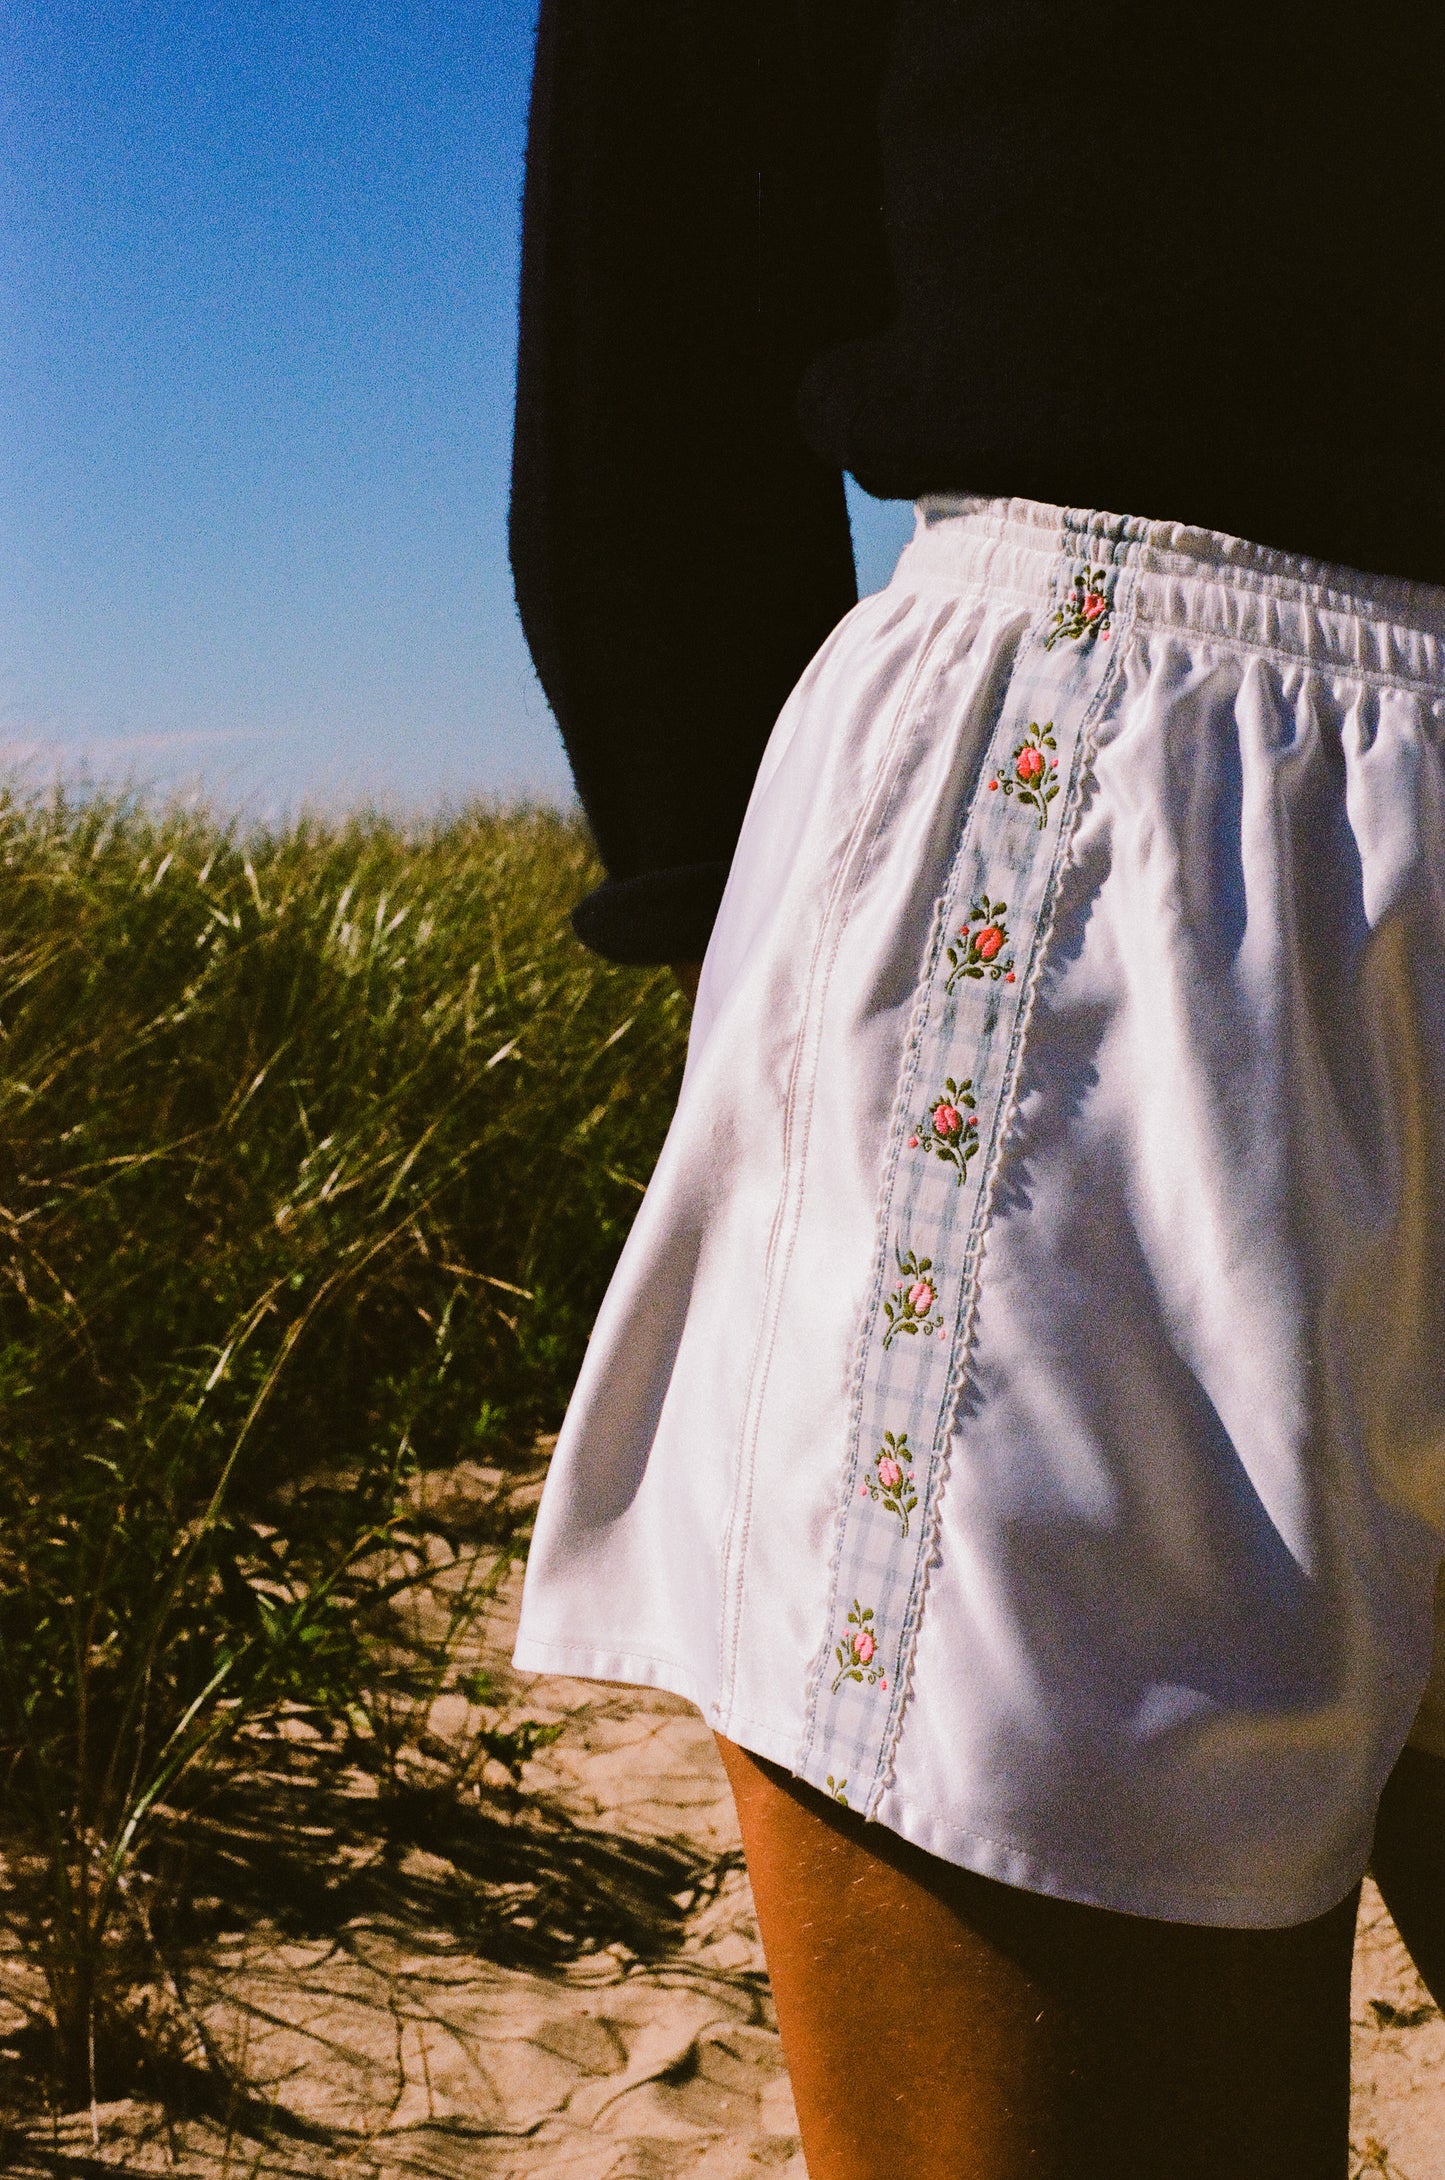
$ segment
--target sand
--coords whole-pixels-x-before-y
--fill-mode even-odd
[[[179,2117],[133,2099],[4,2132],[0,2169],[17,2179],[174,2172],[202,2180],[436,2175],[449,2180],[729,2180],[762,2174],[806,2178],[728,1793],[708,1731],[691,1708],[670,1697],[558,1680],[510,1680],[509,1691],[524,1715],[566,1721],[564,1735],[528,1767],[526,1786],[620,1843],[682,1842],[691,1858],[672,1943],[639,1962],[631,1946],[612,1942],[550,1969],[515,1964],[500,1944],[458,1944],[455,1930],[374,1914],[309,1940],[261,1926],[219,1947],[192,1989],[216,2048],[228,2053],[260,2095],[240,2113]],[[1361,1919],[1354,1992],[1355,2076],[1351,2173],[1400,2180],[1445,2180],[1445,2021],[1428,2002],[1377,1894],[1369,1889]],[[419,1899],[452,1876],[444,1857],[414,1846],[399,1873]],[[487,1627],[482,1648],[503,1681],[514,1583]],[[449,1697],[432,1723],[438,1733],[466,1733],[468,1706]]]

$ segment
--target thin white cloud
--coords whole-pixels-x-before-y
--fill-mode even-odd
[[[229,743],[262,741],[271,738],[251,730],[181,730],[126,734],[100,734],[73,736],[37,735],[0,737],[0,761],[32,760],[37,758],[82,762],[104,757],[159,754]]]

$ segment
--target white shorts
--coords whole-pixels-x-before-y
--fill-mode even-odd
[[[1364,1869],[1377,1797],[1423,1702],[1445,1502],[1445,590],[1359,576],[1186,527],[1000,500],[930,499],[889,588],[858,605],[811,664],[770,739],[706,961],[678,1114],[599,1318],[540,1508],[515,1659],[522,1668],[661,1685],[693,1700],[718,1730],[939,1856],[1015,1885],[1168,1920],[1286,1926],[1330,1908]],[[1440,1699],[1421,1733],[1445,1752]]]

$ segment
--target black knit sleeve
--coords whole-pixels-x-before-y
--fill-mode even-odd
[[[518,607],[542,684],[559,724],[608,879],[575,912],[579,935],[614,960],[648,962],[697,958],[706,942],[763,746],[782,701],[815,648],[856,597],[842,478],[806,448],[795,414],[799,378],[817,348],[853,322],[870,279],[839,267],[872,260],[838,238],[852,199],[872,207],[875,185],[831,129],[807,61],[806,11],[769,0],[542,0],[528,148],[511,541]]]

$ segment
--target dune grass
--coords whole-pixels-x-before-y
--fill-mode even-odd
[[[418,1474],[466,1458],[499,1489],[560,1412],[597,1302],[662,1136],[682,1060],[684,1009],[667,973],[611,969],[575,944],[565,914],[593,875],[581,828],[554,813],[476,810],[413,829],[376,817],[245,834],[201,815],[104,799],[0,802],[0,1824],[7,1915],[44,1969],[56,2094],[92,2096],[155,1964],[157,1899],[144,1844],[258,1727],[295,1720],[376,1741],[384,1715],[397,1598]],[[519,1546],[518,1521],[498,1517],[489,1530],[488,1581]],[[526,1736],[493,1751],[518,1768]]]

